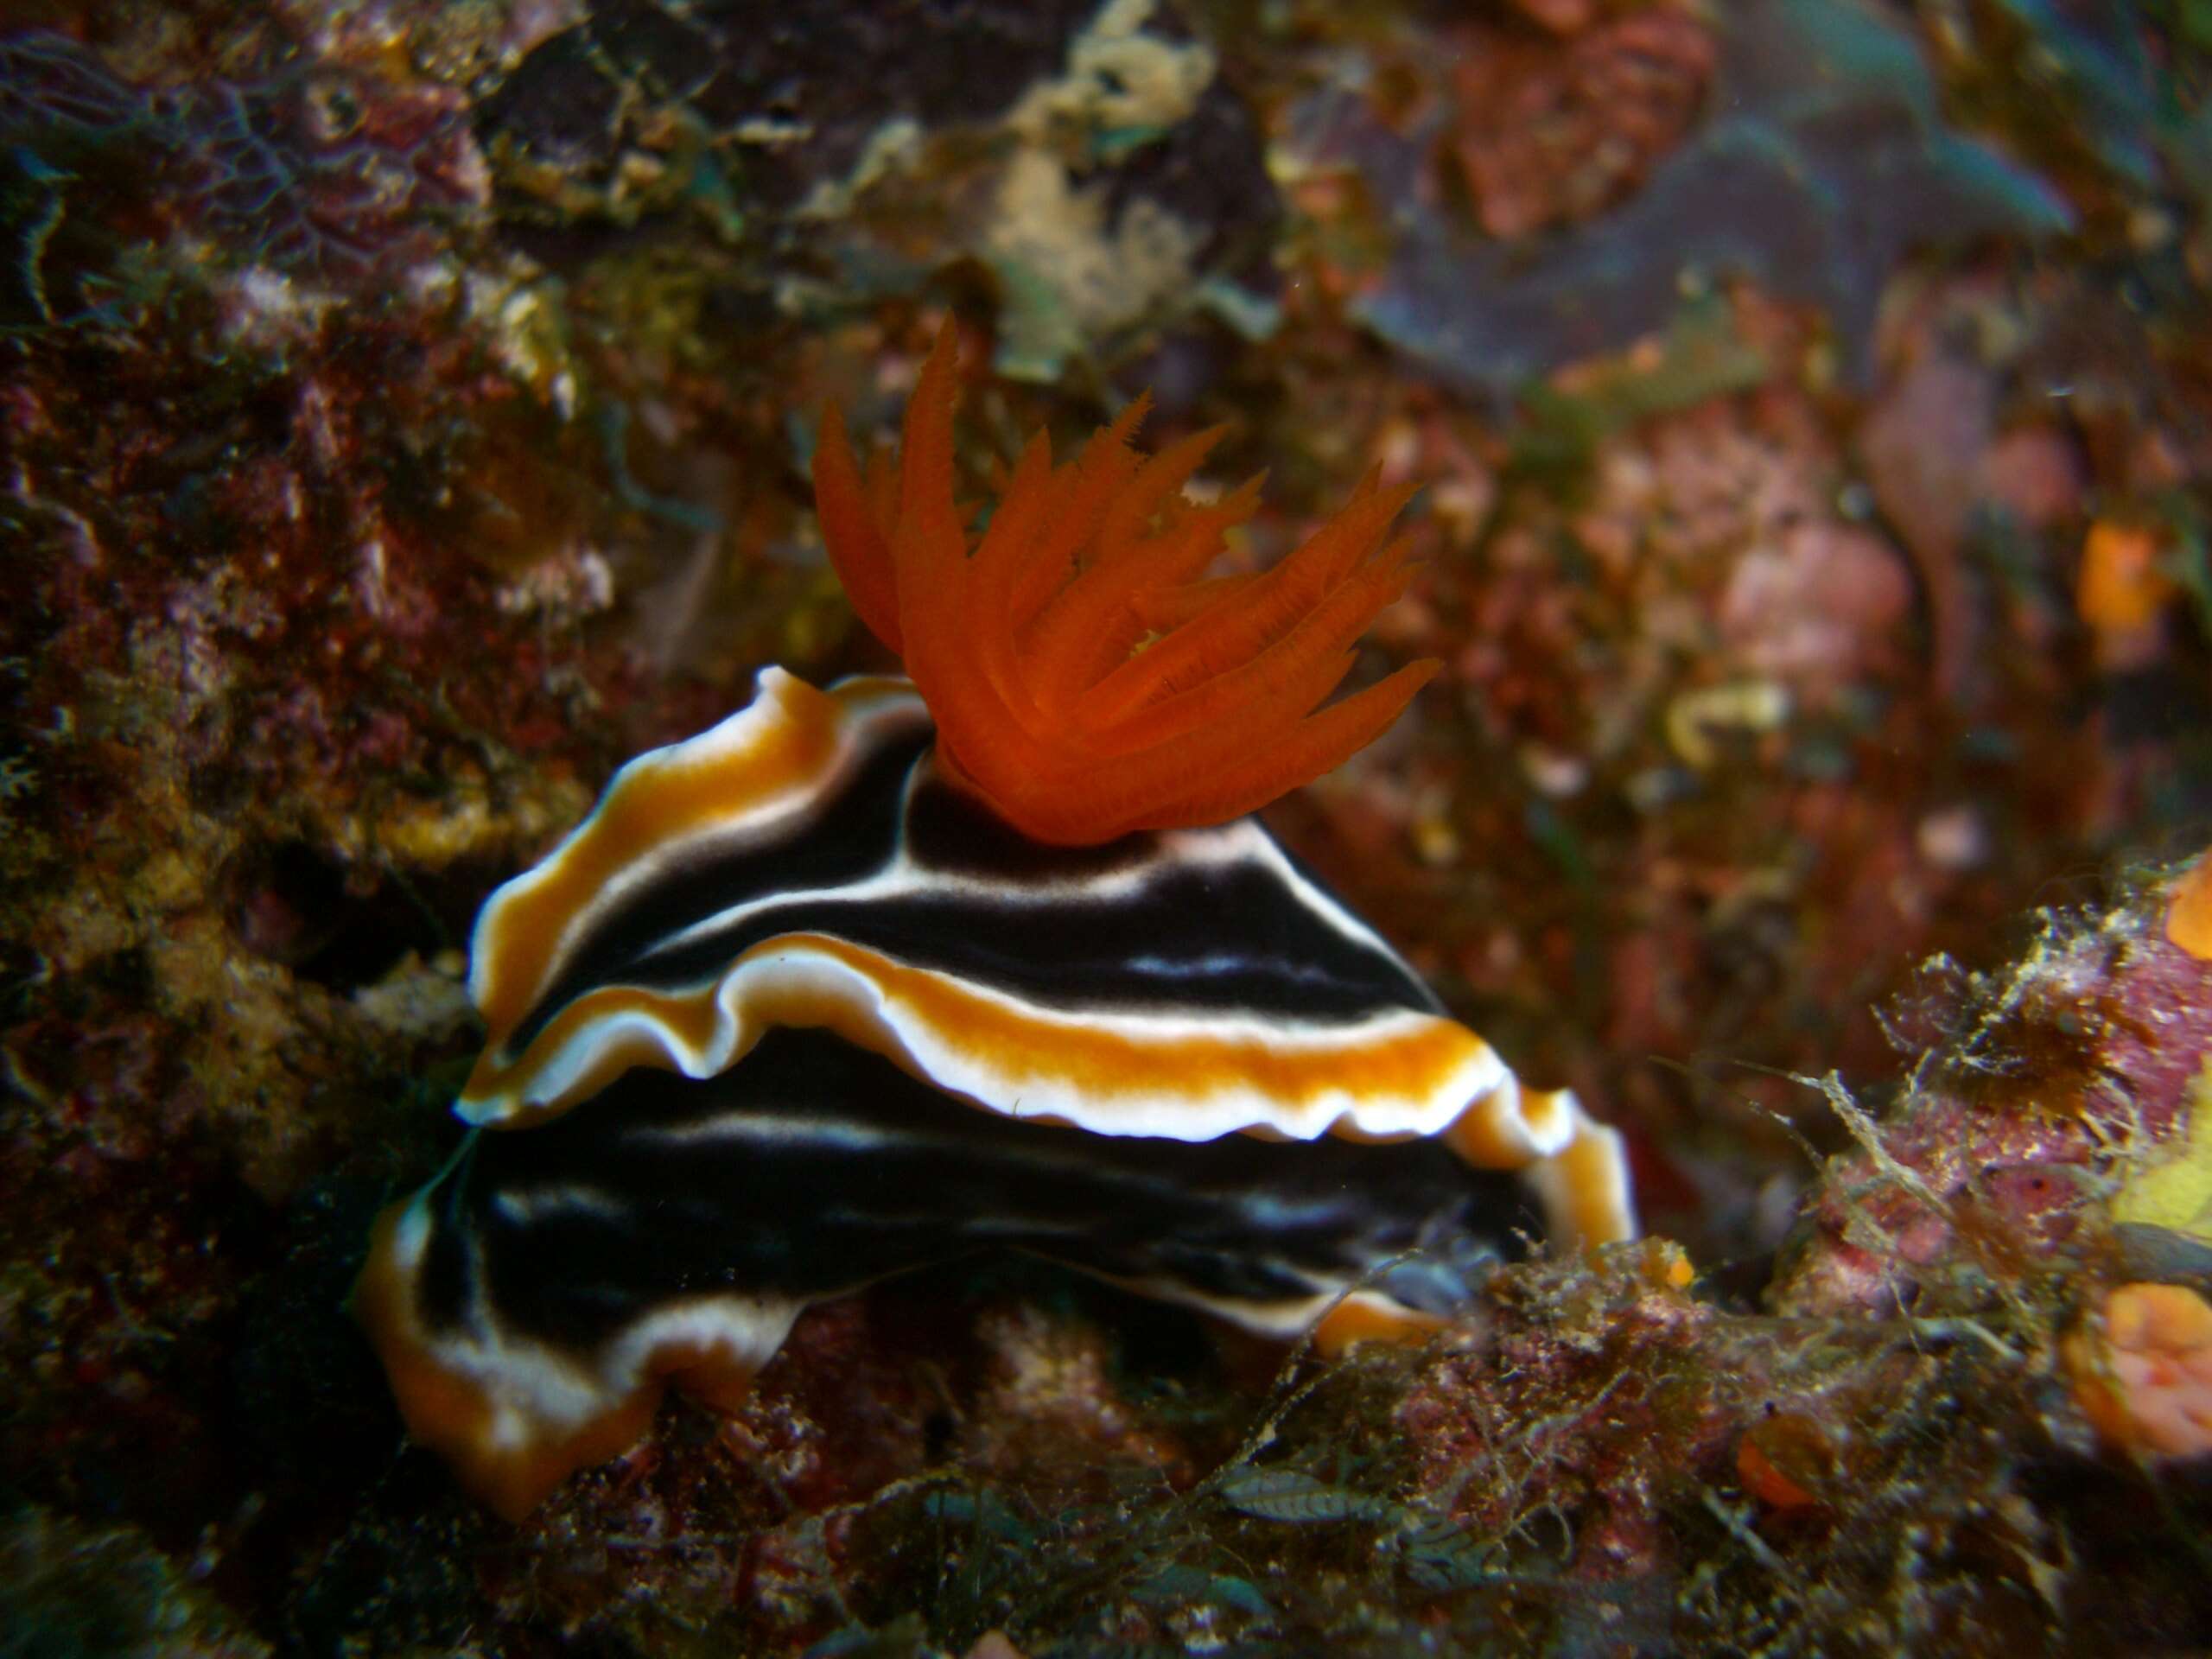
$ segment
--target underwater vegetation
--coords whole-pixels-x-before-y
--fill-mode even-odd
[[[2031,0],[1490,0],[1471,6],[843,4],[34,0],[0,25],[0,1637],[30,1652],[1074,1655],[1211,1651],[2035,1655],[2204,1649],[2212,1411],[2212,322],[2204,149],[2212,39],[2200,5]],[[1395,1228],[1422,1192],[1517,1193],[1433,1144],[1281,1141],[1216,1188],[1202,1141],[1179,1173],[1218,1208],[1093,1216],[1071,1248],[937,1261],[856,1289],[824,1258],[741,1394],[651,1401],[515,1522],[486,1512],[409,1427],[347,1306],[378,1213],[438,1181],[468,1132],[450,1112],[506,1013],[471,995],[473,930],[493,894],[554,856],[626,764],[714,730],[778,664],[785,686],[890,674],[899,653],[928,700],[994,675],[948,750],[982,795],[1010,802],[1039,769],[1007,758],[1080,704],[1096,744],[1025,806],[1058,864],[1097,853],[1065,842],[1299,785],[1234,835],[1279,903],[1239,910],[1313,985],[1313,941],[1368,939],[1435,1021],[1617,1134],[1643,1235],[1580,1249],[1476,1227],[1472,1253],[1322,1262],[1314,1283],[1426,1316],[1357,1346],[1135,1294],[1065,1261],[1243,1306],[1313,1153]],[[1135,547],[1162,593],[1079,585],[1049,642],[981,552],[1090,481],[1102,503],[1156,487],[1046,576]],[[977,1113],[876,1050],[859,1058],[775,1039],[753,1080],[851,1072],[983,1162]],[[1236,955],[1202,904],[1116,936],[1127,963],[1194,998]],[[482,1216],[597,1132],[575,1114],[483,1138]],[[763,1259],[840,1211],[880,1224],[902,1192],[889,1158],[863,1191],[779,1183]],[[928,498],[873,455],[922,412]],[[1147,390],[1147,448],[1084,444]],[[1064,983],[1077,930],[1042,925],[1027,962]],[[1154,1176],[1128,1136],[1085,1201]],[[926,938],[980,961],[999,935],[936,919]],[[692,1111],[649,1066],[615,1100]],[[1039,1222],[976,1199],[954,1218],[977,1233]],[[527,1317],[604,1290],[588,1262]],[[1230,1217],[1232,1249],[1151,1257]],[[1224,826],[1147,830],[1202,859]]]

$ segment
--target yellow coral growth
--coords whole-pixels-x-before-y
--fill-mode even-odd
[[[1408,582],[1404,543],[1382,539],[1410,492],[1364,484],[1340,513],[1275,568],[1260,575],[1199,580],[1230,528],[1256,507],[1257,479],[1214,505],[1192,505],[1180,491],[1220,435],[1208,430],[1146,458],[1128,442],[1146,409],[1141,398],[1089,442],[1075,461],[1055,467],[1044,435],[1032,441],[972,548],[953,493],[954,334],[949,324],[937,341],[908,406],[898,465],[879,452],[862,472],[836,409],[827,411],[813,468],[818,511],[830,555],[861,618],[904,662],[936,720],[946,770],[1033,839],[1061,845],[1097,844],[1131,831],[1218,823],[1252,810],[1338,764],[1389,725],[1437,665],[1416,663],[1325,709],[1319,708],[1352,666],[1354,641]]]
[[[2212,1058],[2208,1058],[2191,1082],[2185,1096],[2190,1115],[2187,1138],[2152,1146],[2131,1170],[2121,1189],[2112,1200],[2111,1217],[2116,1224],[2155,1226],[2212,1243]]]

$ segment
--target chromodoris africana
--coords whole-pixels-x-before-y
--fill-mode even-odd
[[[913,677],[850,679],[823,691],[770,667],[749,706],[707,731],[623,766],[583,824],[485,905],[475,931],[470,987],[489,1038],[455,1110],[478,1128],[445,1172],[380,1217],[354,1299],[409,1425],[493,1508],[519,1517],[568,1474],[635,1441],[670,1382],[713,1406],[734,1407],[807,1304],[979,1248],[1016,1247],[1286,1338],[1315,1326],[1323,1346],[1432,1327],[1528,1236],[1605,1243],[1634,1231],[1622,1146],[1567,1092],[1530,1090],[1249,813],[1339,761],[1394,720],[1431,669],[1418,664],[1325,708],[1368,623],[1404,586],[1403,548],[1383,542],[1403,496],[1365,485],[1344,512],[1265,575],[1204,580],[1227,530],[1254,510],[1255,488],[1193,506],[1180,493],[1214,434],[1144,459],[1129,447],[1134,410],[1057,468],[1041,437],[1022,456],[978,540],[953,501],[954,351],[948,328],[909,401],[900,461],[858,465],[833,411],[817,453],[816,485],[824,540],[860,614]]]

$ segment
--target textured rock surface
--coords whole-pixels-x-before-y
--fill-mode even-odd
[[[2212,821],[2212,517],[2202,43],[2161,10],[1772,0],[1732,35],[1680,7],[1529,0],[1458,14],[1235,7],[515,3],[146,7],[46,0],[0,39],[0,1624],[98,1651],[967,1653],[1303,1649],[1580,1653],[2185,1651],[2209,1645],[2203,1464],[2130,1436],[2132,1400],[2185,1408],[2193,1358],[2158,1375],[2125,1287],[2210,1293],[2202,1106],[2212,979],[2166,925],[2162,861],[2195,853]],[[961,438],[974,486],[1039,424],[1065,444],[1148,385],[1157,443],[1225,421],[1207,486],[1272,468],[1266,509],[1231,557],[1272,559],[1369,472],[1415,483],[1420,582],[1378,629],[1369,671],[1433,654],[1447,669],[1386,741],[1275,813],[1280,828],[1529,1075],[1569,1081],[1630,1135],[1654,1244],[1512,1271],[1437,1349],[1319,1367],[1037,1265],[985,1261],[814,1310],[734,1419],[671,1405],[650,1440],[512,1529],[473,1511],[400,1427],[342,1302],[378,1205],[435,1170],[457,1135],[443,1108],[478,1039],[461,980],[475,906],[578,817],[620,760],[726,712],[766,660],[817,678],[874,664],[822,558],[804,480],[823,400],[885,431],[948,308],[978,363]],[[1713,188],[1755,125],[1786,162],[1748,197]]]

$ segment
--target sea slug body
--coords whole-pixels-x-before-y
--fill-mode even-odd
[[[1402,497],[1369,486],[1300,549],[1264,575],[1205,582],[1203,570],[1256,492],[1192,508],[1179,496],[1210,436],[1145,460],[1128,448],[1128,416],[1058,468],[1040,439],[1024,456],[973,547],[952,495],[953,353],[948,329],[909,403],[902,464],[860,465],[833,418],[817,457],[823,533],[860,613],[913,674],[816,688],[771,667],[749,706],[704,733],[625,766],[583,824],[486,904],[475,931],[471,988],[489,1037],[455,1110],[479,1128],[444,1173],[380,1218],[354,1300],[410,1426],[492,1508],[519,1518],[569,1472],[620,1452],[645,1431],[667,1383],[725,1409],[740,1401],[806,1304],[982,1247],[1018,1247],[1287,1338],[1324,1318],[1324,1345],[1431,1328],[1529,1233],[1604,1243],[1635,1230],[1621,1141],[1566,1092],[1525,1090],[1490,1045],[1448,1015],[1409,967],[1247,813],[1351,753],[1395,717],[1429,671],[1418,664],[1315,712],[1351,665],[1351,643],[1404,583],[1403,550],[1380,545]]]

